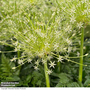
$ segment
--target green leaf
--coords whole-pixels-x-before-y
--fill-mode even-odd
[[[67,83],[67,87],[80,87],[80,85],[76,82],[72,82],[68,84]]]
[[[26,82],[30,82],[32,77],[31,75],[28,75],[26,79]]]
[[[57,87],[66,87],[68,85],[64,83],[62,84],[60,81],[56,86]]]
[[[84,82],[84,86],[87,86],[85,87],[90,86],[90,79],[88,79]]]
[[[19,81],[21,79],[17,76],[14,76],[12,77],[14,81]]]
[[[16,70],[18,71],[15,71],[14,75],[17,75],[15,76],[19,75],[20,70]]]
[[[8,81],[19,81],[20,79],[18,75],[19,75],[19,71],[21,70],[12,70],[12,67],[16,65],[14,64],[16,63],[10,62],[11,61],[7,58],[6,57],[3,53],[1,58],[2,60],[0,68],[1,66],[2,75],[1,73],[0,77],[4,77],[5,80]],[[3,79],[3,78],[1,78],[1,82]]]
[[[39,86],[41,86],[42,82],[41,80],[38,80],[36,84]]]
[[[3,53],[1,58],[2,62],[1,66],[2,68],[1,69],[5,72],[10,72],[11,70],[11,66],[9,62],[9,59],[5,57],[5,55]]]
[[[13,78],[11,77],[7,77],[6,80],[9,81],[13,81]]]

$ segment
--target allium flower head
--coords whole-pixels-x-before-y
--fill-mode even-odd
[[[75,27],[79,28],[79,29],[83,27],[83,22],[90,22],[88,18],[90,18],[90,5],[89,0],[81,2],[80,0],[58,0],[58,4],[53,0],[52,0],[54,4],[49,7],[47,4],[48,1],[44,0],[34,0],[35,2],[36,3],[31,2],[33,1],[31,0],[30,1],[29,3],[28,0],[16,0],[16,2],[9,0],[9,5],[2,0],[1,3],[3,4],[0,6],[4,8],[1,9],[1,14],[0,31],[1,35],[0,36],[0,43],[3,45],[7,45],[14,48],[14,52],[16,52],[20,51],[24,53],[23,55],[22,53],[20,58],[17,57],[18,63],[19,64],[21,65],[25,63],[26,62],[30,63],[34,61],[35,66],[34,67],[35,70],[38,70],[39,67],[38,67],[41,62],[44,64],[45,63],[48,61],[50,62],[48,66],[50,66],[50,68],[54,68],[56,62],[63,62],[64,58],[63,57],[65,56],[61,56],[60,53],[63,53],[64,55],[71,52],[74,49],[71,49],[74,41],[78,40],[78,37],[74,35],[79,34],[79,33],[77,29]],[[46,72],[49,74],[53,71],[50,70]],[[53,62],[52,59],[54,57],[56,58]],[[82,9],[81,7],[84,3],[84,7]],[[39,58],[34,60],[35,56]],[[14,61],[15,58],[10,61]],[[9,8],[9,10],[6,9]],[[16,9],[15,7],[16,4]],[[54,10],[51,9],[53,8]],[[87,13],[85,12],[88,11]]]

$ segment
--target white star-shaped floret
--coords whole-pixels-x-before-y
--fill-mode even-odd
[[[67,38],[66,41],[67,43],[71,45],[72,43],[72,41]]]
[[[44,63],[42,64],[46,63],[47,60],[43,59],[42,60],[41,62]]]
[[[55,51],[59,46],[59,43],[55,43],[54,48]]]
[[[77,51],[77,57],[81,56],[80,55],[79,51],[78,53]]]
[[[56,66],[55,61],[53,63],[51,60],[49,64],[51,69],[52,66],[54,69],[55,64]]]
[[[27,63],[31,63],[32,59],[29,58],[27,61],[29,62]]]
[[[37,65],[39,65],[39,60],[38,60],[34,63]]]
[[[81,22],[76,24],[78,25],[77,26],[79,29],[83,27],[83,23]]]
[[[37,70],[39,69],[38,66],[34,66],[34,69]]]
[[[48,71],[46,71],[48,75],[49,73],[49,76],[52,72],[52,70],[47,70]]]
[[[70,22],[73,23],[76,21],[75,17],[73,15],[70,19]]]
[[[49,43],[45,43],[45,47],[48,48],[50,47],[50,44]]]
[[[23,60],[18,60],[18,64],[24,64]]]
[[[63,62],[61,61],[65,59],[61,58],[63,57],[59,55],[58,60],[58,62]]]
[[[70,12],[71,14],[76,13],[75,10],[76,9],[71,9]]]

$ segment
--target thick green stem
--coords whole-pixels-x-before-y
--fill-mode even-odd
[[[60,73],[60,62],[57,62],[57,72]]]
[[[44,68],[46,81],[46,86],[49,87],[50,87],[50,85],[49,76],[47,72],[48,70],[47,63],[48,62],[44,63]]]
[[[82,28],[81,33],[81,40],[80,53],[80,57],[81,55],[80,60],[79,73],[79,81],[82,82],[82,78],[83,70],[83,49],[84,37],[84,28]]]

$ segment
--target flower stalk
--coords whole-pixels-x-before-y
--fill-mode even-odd
[[[60,73],[60,64],[62,63],[58,62],[57,63],[57,72]]]
[[[17,57],[20,58],[20,51],[17,51]],[[21,67],[19,67],[19,71],[21,69]],[[20,73],[21,72],[19,72],[19,73]]]
[[[49,74],[48,76],[47,70],[48,72],[47,62],[47,60],[45,64],[44,62],[44,68],[46,81],[46,87],[50,87]]]
[[[79,73],[79,81],[82,82],[82,78],[83,70],[83,50],[84,38],[84,28],[82,28],[81,31],[81,40],[80,53],[80,57],[81,55],[80,60]]]

